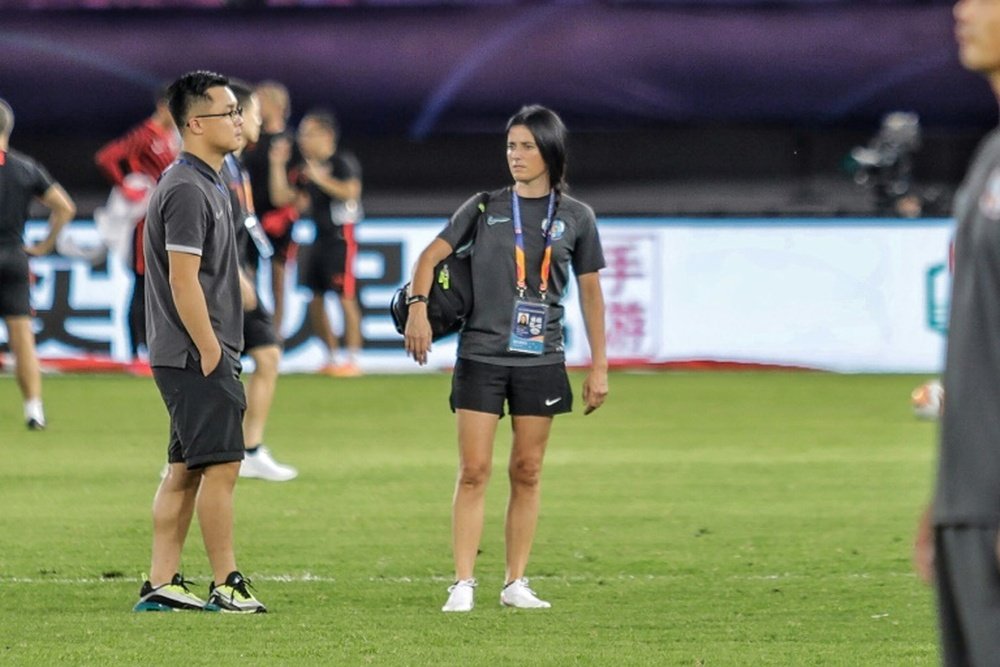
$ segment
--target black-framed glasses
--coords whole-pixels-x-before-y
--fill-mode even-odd
[[[243,113],[243,106],[238,106],[230,111],[220,113],[196,115],[191,117],[192,119],[209,118],[216,118],[229,117],[229,119],[235,122],[237,118],[242,117]]]

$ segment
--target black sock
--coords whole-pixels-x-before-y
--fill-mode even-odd
[[[249,448],[245,448],[245,453],[251,455],[256,454],[261,445],[259,444]]]

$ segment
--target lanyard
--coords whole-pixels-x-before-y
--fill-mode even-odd
[[[515,244],[515,259],[518,296],[523,299],[527,286],[526,279],[526,263],[524,245],[523,226],[520,212],[519,199],[516,192],[512,187],[512,213]],[[547,226],[545,236],[545,244],[540,272],[539,294],[544,301],[551,266],[553,217],[555,209],[555,190],[550,190],[547,212]]]
[[[248,172],[244,169],[240,169],[241,180],[243,188],[245,201],[244,204],[249,215],[255,215],[251,183]]]
[[[248,215],[255,215],[252,193],[252,189],[248,172],[242,167],[239,161],[233,153],[228,153],[225,159],[236,179],[235,189],[241,204]]]

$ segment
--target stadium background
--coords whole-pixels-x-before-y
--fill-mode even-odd
[[[547,455],[545,501],[531,567],[532,584],[555,604],[543,617],[497,606],[503,566],[504,443],[497,447],[479,570],[481,598],[466,619],[437,613],[450,573],[448,497],[455,473],[453,424],[447,414],[448,375],[370,375],[342,382],[308,373],[281,378],[267,440],[303,473],[291,484],[239,483],[237,551],[272,613],[260,618],[130,614],[148,555],[149,499],[162,465],[166,415],[148,378],[67,374],[45,378],[48,430],[26,432],[13,377],[0,378],[0,664],[509,665],[938,665],[932,594],[915,580],[909,561],[912,531],[931,484],[934,425],[914,419],[906,396],[925,375],[769,372],[612,372],[610,401],[594,416],[566,415]],[[296,118],[313,103],[333,106],[343,118],[345,145],[358,152],[365,170],[368,246],[383,242],[415,245],[467,195],[505,180],[500,132],[505,117],[522,102],[539,101],[560,109],[573,132],[571,177],[576,193],[596,206],[605,235],[640,239],[641,259],[657,269],[622,285],[611,271],[606,286],[662,306],[664,347],[691,338],[771,344],[781,365],[809,365],[786,352],[814,340],[813,353],[852,350],[936,368],[946,315],[948,203],[976,141],[996,122],[997,109],[986,84],[957,65],[948,3],[934,1],[468,2],[239,2],[95,0],[0,0],[0,92],[19,113],[13,144],[47,163],[82,205],[73,233],[86,240],[90,212],[107,194],[91,162],[95,148],[149,114],[154,85],[192,67],[210,67],[254,80],[272,76],[290,85]],[[923,146],[915,156],[915,185],[931,204],[919,218],[877,217],[871,192],[854,184],[842,165],[852,147],[868,144],[886,111],[916,110],[923,124]],[[91,268],[54,256],[38,263],[40,323],[82,348],[95,340],[111,341],[120,294],[105,294],[120,267]],[[184,572],[204,587],[209,566],[194,535],[185,553]],[[74,317],[53,316],[52,296],[59,295]],[[836,370],[859,370],[865,360],[854,353]]]
[[[935,0],[656,1],[522,3],[505,1],[264,2],[4,0],[0,92],[19,114],[12,145],[43,161],[79,202],[81,222],[73,232],[87,236],[86,221],[107,193],[91,157],[99,146],[149,114],[155,87],[189,68],[209,68],[252,81],[274,77],[290,88],[294,120],[314,106],[333,108],[343,123],[343,144],[362,159],[369,224],[362,227],[362,299],[367,351],[379,352],[395,346],[382,304],[433,230],[470,193],[506,182],[500,135],[505,118],[522,103],[541,102],[560,111],[572,132],[570,178],[576,195],[593,205],[616,246],[618,276],[642,276],[621,289],[642,295],[645,339],[614,356],[619,363],[740,362],[856,370],[935,370],[940,361],[947,230],[951,197],[977,141],[996,122],[996,103],[985,84],[957,63],[949,3]],[[49,325],[69,331],[55,347],[40,347],[49,356],[83,353],[122,358],[124,343],[112,333],[91,342],[95,311],[110,331],[120,328],[119,298],[96,303],[73,287],[82,280],[127,290],[114,266],[84,276],[85,267],[57,259],[36,261],[38,309],[59,308]],[[921,204],[918,220],[894,221],[869,188],[854,183],[849,154],[873,139],[885,114],[901,110],[919,114],[922,136],[913,158],[912,194]],[[685,336],[704,340],[696,310],[731,312],[711,326],[725,329],[750,293],[761,326],[740,331],[740,339],[771,340],[773,349],[748,349],[732,338],[720,346],[669,345]],[[286,325],[290,343],[284,370],[307,370],[319,362],[300,321]],[[692,287],[713,283],[702,252],[742,228],[749,243],[714,255],[722,268],[712,301]],[[401,356],[366,358],[368,368],[402,368]],[[802,343],[831,327],[852,330],[849,335]],[[777,286],[814,283],[793,293],[770,295]],[[798,269],[820,261],[828,270],[803,276]],[[908,305],[899,312],[880,312],[872,303]],[[682,285],[683,303],[674,304],[667,290]],[[633,301],[618,304],[627,329]],[[740,271],[762,276],[739,289]],[[679,226],[690,231],[692,247],[677,239]],[[836,247],[848,228],[855,248]],[[386,235],[404,239],[385,254]],[[918,341],[905,351],[897,343],[908,338]],[[887,349],[899,350],[902,358],[886,358]],[[308,224],[299,233],[308,246]]]

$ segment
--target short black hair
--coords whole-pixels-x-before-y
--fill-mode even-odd
[[[178,128],[185,127],[191,107],[197,100],[210,100],[206,92],[210,88],[230,85],[227,77],[214,72],[200,70],[186,73],[172,83],[167,90],[169,110]]]
[[[340,128],[339,123],[335,115],[329,110],[320,108],[316,108],[307,112],[302,119],[303,121],[307,119],[312,120],[331,132],[334,136],[339,138],[340,134]]]
[[[12,131],[14,124],[14,114],[10,105],[0,97],[0,137],[9,137]]]
[[[238,105],[245,109],[249,106],[251,98],[254,93],[253,87],[245,81],[238,79],[230,78],[228,85],[233,92],[237,100]]]
[[[567,141],[567,130],[559,116],[553,111],[541,105],[528,105],[523,107],[507,121],[506,132],[516,125],[526,126],[533,136],[548,170],[552,187],[562,189],[566,187]]]

